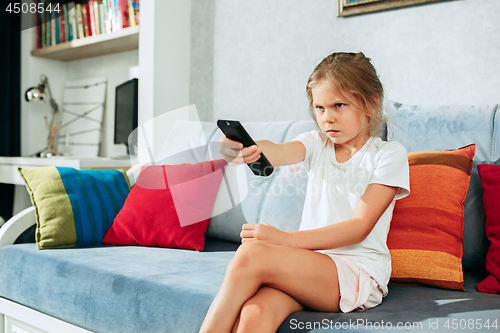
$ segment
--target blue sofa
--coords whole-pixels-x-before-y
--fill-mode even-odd
[[[36,221],[32,206],[12,218],[0,230],[0,333],[11,332],[17,327],[19,332],[143,332],[197,332],[212,301],[221,285],[227,266],[239,244],[239,234],[242,223],[268,223],[288,232],[299,227],[307,179],[306,173],[293,174],[281,167],[268,178],[254,177],[244,165],[248,182],[244,199],[231,209],[212,218],[206,234],[206,243],[204,252],[164,248],[101,246],[39,251],[34,243],[19,243],[20,237],[27,234]],[[482,294],[475,287],[485,276],[484,263],[488,244],[484,229],[485,218],[482,203],[482,190],[477,170],[479,163],[500,164],[500,117],[497,105],[485,106],[428,107],[408,106],[390,102],[387,106],[391,121],[397,125],[388,128],[387,137],[401,142],[409,152],[453,149],[474,143],[477,149],[465,209],[464,245],[463,266],[466,291],[454,291],[422,286],[389,285],[389,294],[380,306],[366,311],[343,314],[303,311],[292,314],[281,326],[277,332],[315,332],[375,330],[382,331],[399,329],[407,331],[499,331],[500,295]],[[268,139],[277,142],[291,140],[298,134],[315,128],[313,121],[280,121],[243,124],[255,140]],[[208,141],[217,142],[220,134],[214,123],[202,123],[203,131]]]

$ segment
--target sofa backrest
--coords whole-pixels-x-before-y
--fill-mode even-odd
[[[497,113],[498,106],[409,106],[389,101],[386,108],[390,122],[387,131],[387,139],[402,142],[408,152],[456,149],[475,142],[476,149],[470,185],[465,204],[463,266],[465,271],[471,271],[483,267],[486,253],[489,245],[484,228],[485,219],[482,201],[482,189],[477,169],[479,163],[500,164],[500,117]],[[227,166],[214,206],[214,215],[205,234],[209,237],[229,241],[240,242],[240,233],[243,223],[268,223],[286,231],[297,230],[300,224],[307,183],[307,175],[305,171],[295,174],[291,173],[287,167],[278,167],[270,177],[256,177],[246,165],[236,167]],[[312,120],[305,121],[247,122],[242,124],[255,140],[267,139],[277,143],[289,141],[301,133],[317,128]],[[214,122],[202,122],[200,138],[189,135],[188,142],[210,142],[211,154],[203,150],[192,150],[192,160],[183,160],[182,162],[193,163],[213,155],[222,134]],[[186,135],[183,126],[178,126],[179,133],[175,133],[174,137]],[[175,161],[166,160],[157,162],[168,164]]]
[[[500,118],[497,105],[471,106],[411,106],[389,101],[387,108],[390,122],[388,128],[388,139],[397,141],[403,144],[409,152],[444,150],[456,149],[473,143],[476,144],[476,152],[473,162],[470,184],[465,204],[464,225],[464,252],[462,260],[464,271],[473,271],[484,266],[484,262],[489,243],[485,235],[485,216],[482,201],[483,192],[478,172],[477,165],[482,163],[493,164],[500,164]]]

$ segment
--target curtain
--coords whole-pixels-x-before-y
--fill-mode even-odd
[[[20,124],[21,102],[21,56],[20,52],[21,46],[21,20],[20,15],[12,14],[4,10],[6,7],[2,6],[0,13],[0,156],[20,156]],[[14,185],[6,184],[0,184],[0,215],[4,220],[8,220],[12,216],[14,192]],[[5,1],[0,1],[3,5]]]

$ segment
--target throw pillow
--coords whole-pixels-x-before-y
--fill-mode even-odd
[[[105,234],[111,226],[116,215],[122,207],[130,189],[128,178],[124,170],[79,170],[67,167],[46,166],[32,169],[19,168],[18,170],[24,180],[35,210],[37,222],[36,226],[35,239],[39,249],[65,248],[90,245],[101,243]]]
[[[491,244],[486,257],[486,269],[490,275],[484,280],[477,285],[478,290],[485,293],[491,293],[500,294],[500,206],[500,166],[484,164],[479,164],[478,169],[482,186],[484,191],[483,198],[483,203],[486,219],[485,229],[487,237]]]
[[[204,250],[204,235],[208,226],[219,187],[223,177],[224,169],[227,163],[223,160],[219,160],[188,164],[148,166],[142,168],[137,181],[125,203],[105,237],[103,243],[111,245],[134,245],[166,247],[188,249],[200,251]]]
[[[450,289],[463,290],[463,275],[461,262],[463,250],[464,205],[468,189],[472,166],[472,162],[475,152],[475,145],[470,145],[459,149],[449,151],[417,152],[408,154],[410,170],[410,186],[411,192],[409,196],[396,202],[387,242],[391,254],[392,264],[391,282],[407,284],[421,284]]]

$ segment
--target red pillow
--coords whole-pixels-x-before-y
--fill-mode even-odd
[[[136,183],[131,190],[122,209],[118,214],[103,240],[103,244],[114,245],[131,245],[152,246],[191,249],[199,251],[204,250],[204,235],[209,223],[214,203],[223,175],[226,164],[225,160],[217,160],[191,164],[147,166],[142,168]]]
[[[491,245],[487,253],[486,262],[486,269],[490,275],[484,280],[477,285],[478,290],[485,293],[491,293],[500,294],[500,204],[500,166],[484,164],[479,164],[478,168],[484,193],[483,196],[483,205],[486,216],[486,220],[485,229],[487,237],[491,243]]]

